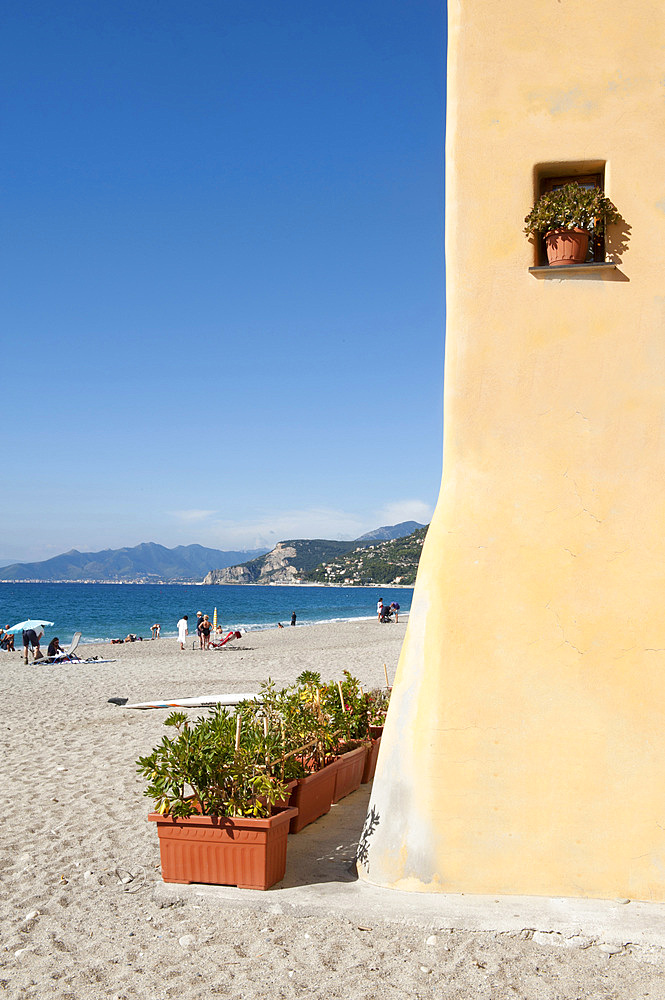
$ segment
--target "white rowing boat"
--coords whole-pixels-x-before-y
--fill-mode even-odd
[[[235,694],[211,695],[160,701],[130,704],[123,705],[125,708],[143,710],[165,708],[198,708],[213,707],[218,704],[227,707],[234,707],[240,702],[245,700],[254,701],[259,700],[259,695],[252,693],[237,693]]]

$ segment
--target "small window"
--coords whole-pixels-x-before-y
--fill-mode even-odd
[[[604,191],[604,164],[596,163],[586,165],[578,164],[558,165],[558,172],[553,168],[541,167],[536,169],[536,197],[574,182],[585,188],[597,188]],[[589,241],[589,247],[585,263],[603,263],[606,257],[605,242],[604,236],[595,235],[591,231]],[[536,241],[536,266],[544,266],[548,264],[544,237],[544,233]]]

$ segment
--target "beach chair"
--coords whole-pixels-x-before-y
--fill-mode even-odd
[[[74,653],[80,643],[82,632],[76,632],[73,637],[71,643],[67,646],[63,648],[63,652],[53,657],[44,657],[38,662],[43,663],[80,662],[80,657]]]
[[[221,648],[232,639],[237,639],[241,638],[241,631],[234,630],[229,632],[223,637],[219,637],[214,642],[211,636],[210,648],[220,649]]]

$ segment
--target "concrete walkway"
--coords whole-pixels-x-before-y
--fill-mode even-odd
[[[522,933],[542,943],[580,948],[592,943],[606,945],[609,950],[631,944],[665,949],[665,904],[627,901],[538,897],[408,893],[376,887],[356,878],[355,861],[357,843],[367,812],[370,786],[365,786],[342,801],[325,816],[288,840],[286,878],[274,888],[265,892],[223,886],[158,884],[154,892],[156,902],[169,903],[179,899],[203,901],[212,906],[248,907],[271,913],[282,913],[305,917],[335,913],[365,927],[380,921],[407,923],[429,928],[470,931]]]

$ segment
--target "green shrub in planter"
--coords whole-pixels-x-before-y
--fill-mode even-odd
[[[599,187],[585,188],[574,181],[558,189],[543,194],[525,218],[524,232],[528,235],[543,234],[558,228],[572,229],[577,228],[583,229],[601,237],[607,225],[619,221],[621,217],[615,206]]]
[[[236,749],[237,720],[219,705],[208,716],[199,718],[192,725],[184,712],[174,712],[166,719],[164,725],[176,731],[174,736],[164,736],[161,743],[149,754],[137,759],[137,770],[149,781],[144,794],[155,801],[155,810],[164,816],[185,817],[196,815],[223,817],[268,817],[273,805],[284,797],[287,787],[271,773],[263,756],[257,755],[256,748],[250,741]]]

